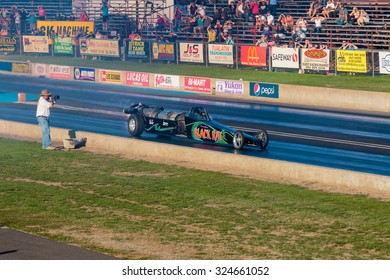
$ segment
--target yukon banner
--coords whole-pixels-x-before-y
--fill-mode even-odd
[[[365,51],[349,50],[336,50],[336,55],[337,71],[343,72],[347,72],[366,73],[367,71],[367,64],[366,53]]]
[[[221,80],[217,80],[216,83],[216,92],[219,94],[223,94],[240,95],[244,95],[244,83],[242,82],[237,81]]]
[[[158,88],[171,89],[179,89],[180,85],[180,81],[179,76],[171,75],[154,74],[154,86]]]
[[[24,34],[23,39],[23,48],[24,52],[33,53],[49,53],[49,47],[48,38],[45,36],[25,36]]]
[[[15,51],[17,42],[17,38],[14,36],[15,37],[10,37],[6,36],[4,37],[0,37],[0,53],[11,53]]]
[[[301,49],[301,67],[302,69],[313,70],[318,70],[316,71],[323,70],[328,71],[330,66],[330,54],[329,50],[325,49],[322,50],[318,49]]]
[[[241,46],[240,51],[241,55],[240,56],[240,62],[242,65],[253,66],[266,66],[267,64],[267,58],[266,53],[267,55],[267,48],[265,47],[251,46]]]
[[[153,54],[152,58],[155,60],[174,61],[175,59],[175,45],[172,43],[165,43],[153,42],[152,48]]]
[[[91,81],[95,81],[95,69],[91,68],[83,68],[75,67],[74,70],[74,79],[77,80]]]
[[[381,74],[390,74],[390,52],[379,52],[379,66],[380,64],[379,70]]]
[[[134,58],[141,59],[145,59],[149,57],[149,42],[145,41],[137,40],[130,40],[132,41],[127,41],[128,43],[128,58]]]
[[[120,83],[122,82],[122,78],[121,71],[102,70],[101,70],[100,71],[100,81],[103,82],[116,83]]]
[[[209,44],[208,47],[208,55],[209,63],[220,64],[232,65],[233,63],[233,46],[231,45],[227,45]]]
[[[64,38],[56,36],[55,38],[54,36],[54,53],[57,54],[68,54],[72,55],[73,53],[72,37],[64,37]]]
[[[270,84],[262,83],[250,82],[250,96],[262,97],[273,98],[279,98],[279,85],[277,84]]]
[[[65,36],[63,35],[75,36],[78,30],[82,29],[84,33],[87,34],[94,31],[94,22],[92,21],[84,21],[86,22],[80,21],[42,21],[38,20],[37,23],[37,28],[43,31],[47,37],[49,36],[51,31],[54,30],[58,36]]]
[[[81,39],[80,42],[80,51],[82,55],[104,56],[119,57],[119,45],[117,40],[99,39]]]
[[[298,49],[290,48],[282,48],[274,47],[269,50],[273,53],[271,53],[272,63],[272,67],[281,68],[287,68],[298,69],[299,67],[299,56]]]
[[[184,86],[185,90],[199,92],[206,93],[210,93],[211,91],[211,81],[209,78],[189,77],[186,76],[184,80]]]
[[[149,87],[150,85],[149,78],[150,80],[150,75],[149,73],[139,72],[126,72],[126,84],[132,86]]]
[[[180,61],[183,62],[187,62],[204,63],[203,44],[199,43],[180,43],[179,47],[180,51]]]
[[[49,67],[49,75],[51,78],[64,79],[69,79],[70,77],[70,68],[69,66],[51,65]]]

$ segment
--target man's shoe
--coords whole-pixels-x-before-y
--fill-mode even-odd
[[[48,147],[44,147],[43,149],[48,150],[55,150],[56,148],[52,146],[46,146]]]

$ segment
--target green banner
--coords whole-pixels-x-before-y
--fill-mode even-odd
[[[68,54],[72,55],[73,53],[72,37],[65,37],[64,38],[60,37],[54,37],[54,53],[57,54]]]

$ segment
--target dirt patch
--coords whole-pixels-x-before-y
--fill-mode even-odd
[[[115,176],[130,177],[160,177],[164,179],[167,178],[177,176],[176,174],[165,172],[114,172],[111,174]]]

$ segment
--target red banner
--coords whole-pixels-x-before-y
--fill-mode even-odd
[[[206,93],[210,93],[211,91],[211,80],[207,78],[191,77],[185,77],[185,82],[184,86],[185,90],[199,92]]]
[[[267,48],[265,47],[249,46],[241,46],[241,53],[240,62],[242,65],[253,66],[265,66],[267,65],[266,52]]]
[[[150,76],[149,73],[137,72],[126,72],[126,84],[132,86],[136,86],[149,87],[150,83],[149,85]]]

